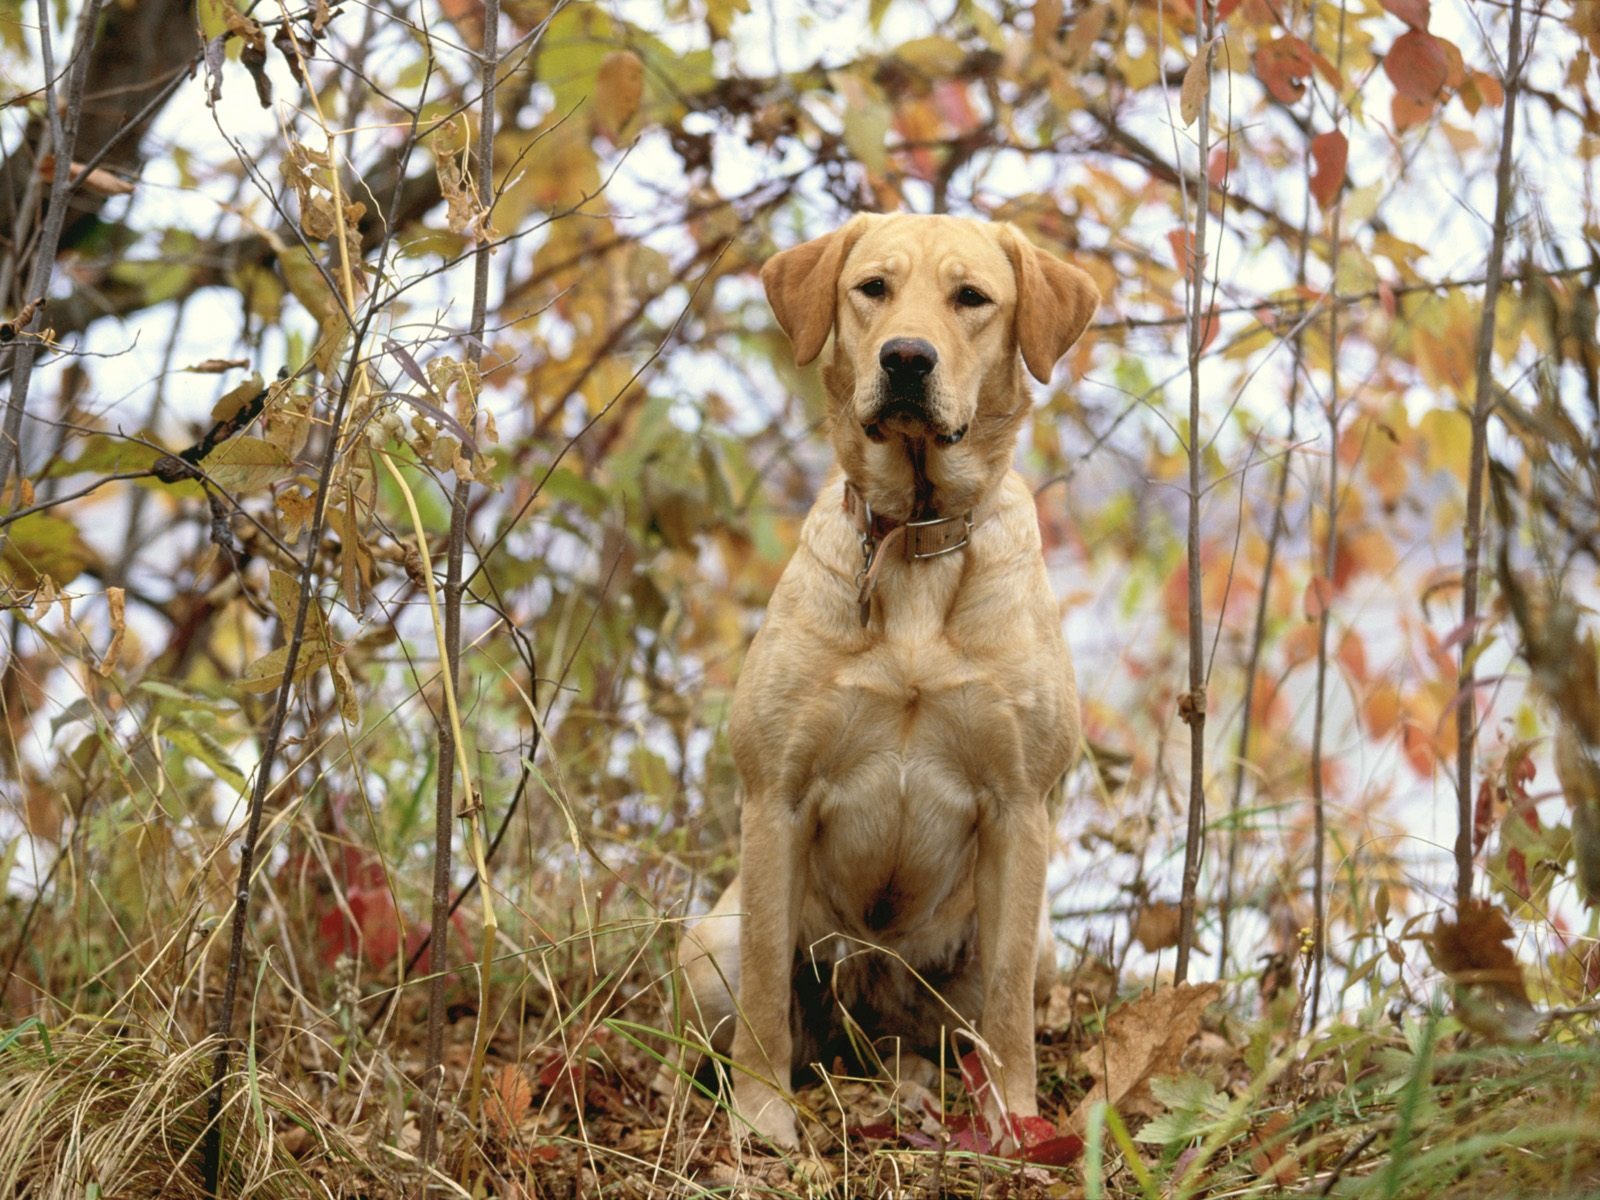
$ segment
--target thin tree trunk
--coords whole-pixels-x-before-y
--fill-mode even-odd
[[[1197,46],[1206,78],[1198,121],[1197,141],[1199,169],[1194,237],[1189,268],[1188,376],[1189,385],[1187,552],[1189,688],[1180,705],[1180,715],[1190,730],[1189,799],[1180,908],[1180,924],[1174,975],[1177,983],[1186,982],[1194,938],[1196,893],[1203,856],[1205,819],[1205,757],[1206,697],[1200,526],[1202,452],[1200,435],[1200,365],[1208,322],[1204,294],[1207,235],[1210,198],[1209,169],[1211,99],[1210,76],[1211,45],[1215,20],[1215,0],[1203,0]]]
[[[1471,421],[1467,507],[1463,533],[1463,590],[1461,660],[1456,701],[1458,828],[1455,847],[1457,911],[1464,910],[1471,898],[1473,879],[1473,805],[1472,774],[1476,726],[1475,655],[1478,649],[1479,568],[1483,521],[1487,426],[1494,407],[1493,353],[1496,308],[1501,285],[1510,205],[1516,108],[1522,74],[1522,0],[1512,0],[1503,128],[1496,175],[1496,200],[1476,358],[1476,389]]]
[[[437,744],[438,764],[435,821],[435,854],[432,897],[431,950],[420,1156],[425,1165],[432,1165],[437,1152],[439,1115],[443,1078],[442,1067],[445,975],[449,944],[447,925],[450,919],[450,874],[455,801],[454,786],[458,748],[453,712],[440,713]],[[475,367],[481,363],[491,251],[488,217],[494,203],[493,143],[496,120],[495,99],[498,62],[499,0],[487,0],[484,17],[484,42],[480,57],[482,89],[477,165],[483,221],[475,257],[473,303],[466,359]],[[447,689],[459,696],[463,567],[471,488],[468,479],[458,475],[453,492],[443,601]],[[490,1022],[492,1014],[480,1003],[479,1022]],[[487,989],[489,964],[485,955],[481,987]],[[470,813],[475,797],[466,796]]]

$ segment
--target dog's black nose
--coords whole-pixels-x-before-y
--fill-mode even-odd
[[[920,383],[931,373],[937,363],[938,355],[933,345],[922,339],[901,337],[885,342],[880,351],[880,365],[894,383]]]

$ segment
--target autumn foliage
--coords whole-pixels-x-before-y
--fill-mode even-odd
[[[1595,189],[1600,4],[1157,0],[752,5],[746,0],[447,0],[422,5],[93,0],[0,6],[0,586],[7,608],[0,714],[0,1194],[41,1195],[94,1178],[104,1194],[329,1194],[684,1195],[756,1185],[795,1194],[835,1179],[849,1194],[1456,1195],[1468,1174],[1506,1194],[1584,1195],[1600,1180],[1592,1019],[1600,982],[1600,657],[1595,634],[1600,533],[1600,217]],[[1025,421],[1018,466],[1030,481],[1082,693],[1086,742],[1056,833],[1051,903],[1068,970],[1041,1015],[1040,1124],[986,1124],[979,1079],[954,1050],[936,1087],[911,1102],[833,1062],[798,1099],[815,1154],[802,1163],[735,1153],[714,1072],[678,1072],[670,957],[678,926],[730,878],[739,816],[723,725],[740,660],[824,472],[822,390],[770,319],[755,274],[769,255],[863,210],[904,209],[1005,220],[1092,274],[1107,303]]]

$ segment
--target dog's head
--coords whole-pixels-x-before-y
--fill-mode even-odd
[[[1056,363],[1079,337],[1099,303],[1099,293],[1087,273],[1039,249],[1012,226],[942,216],[860,215],[833,233],[774,256],[761,271],[768,298],[802,365],[818,357],[832,331],[835,347],[823,375],[832,401],[835,442],[846,469],[865,464],[873,475],[893,466],[873,445],[904,458],[898,446],[914,445],[936,481],[968,478],[968,492],[1008,464],[1016,429],[1027,408],[1018,359],[1037,379],[1047,382]]]

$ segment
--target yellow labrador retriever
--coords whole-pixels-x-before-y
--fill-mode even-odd
[[[1032,494],[1010,467],[1019,426],[1032,411],[1023,366],[1042,382],[1085,328],[1100,298],[1086,273],[1038,249],[1013,227],[941,216],[857,216],[838,231],[774,256],[761,272],[770,303],[802,366],[833,344],[823,371],[838,465],[809,515],[737,683],[729,734],[743,789],[741,872],[709,915],[686,932],[679,952],[692,1020],[735,1061],[735,1121],[782,1148],[798,1144],[790,1071],[880,1038],[933,1058],[953,1028],[976,1029],[992,1089],[990,1114],[1036,1115],[1033,1007],[1056,962],[1043,908],[1051,795],[1076,754],[1079,730],[1074,677],[1046,573]]]

